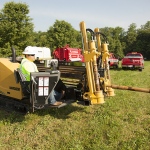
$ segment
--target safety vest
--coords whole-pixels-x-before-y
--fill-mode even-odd
[[[38,72],[37,66],[34,64],[36,63],[34,63],[29,60],[25,58],[21,61],[20,67],[19,67],[22,73],[25,77],[27,81],[30,81],[30,73],[33,72]]]

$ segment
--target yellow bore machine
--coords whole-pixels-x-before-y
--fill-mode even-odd
[[[83,97],[82,97],[86,105],[87,104],[100,104],[104,103],[104,97],[107,96],[115,96],[114,89],[128,90],[132,91],[136,91],[150,93],[150,89],[146,89],[135,87],[126,86],[114,85],[111,84],[110,72],[108,60],[109,56],[108,44],[107,39],[105,35],[99,31],[99,28],[95,28],[94,31],[90,29],[87,29],[85,24],[83,20],[81,23],[80,21],[80,30],[82,35],[83,49],[84,60],[85,62],[86,73],[84,81],[84,86],[81,82],[83,89]],[[102,41],[101,37],[103,37]],[[86,91],[85,89],[86,86]]]
[[[83,95],[83,97],[84,101],[88,102],[91,104],[100,104],[104,103],[104,94],[106,93],[107,96],[114,96],[114,90],[110,87],[106,87],[107,84],[111,85],[109,68],[108,59],[109,53],[108,49],[108,45],[106,42],[104,43],[101,42],[99,29],[97,28],[93,31],[90,29],[86,29],[86,26],[84,22],[81,22],[80,25],[80,30],[82,35],[83,43],[83,52],[86,70],[86,76],[88,91],[86,91]],[[90,34],[86,33],[89,32]],[[90,40],[89,38],[90,36]],[[99,62],[99,66],[98,64]]]

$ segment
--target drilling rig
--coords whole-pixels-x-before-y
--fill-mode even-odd
[[[67,75],[67,78],[79,77],[83,79],[77,81],[76,86],[68,87],[66,91],[66,95],[68,99],[68,101],[63,101],[63,106],[58,106],[59,108],[76,101],[82,101],[86,105],[98,104],[102,104],[105,102],[104,98],[108,96],[114,96],[115,94],[114,89],[130,90],[135,91],[150,93],[150,89],[137,88],[133,87],[113,85],[111,83],[109,64],[108,60],[109,56],[108,44],[106,36],[100,32],[98,28],[95,28],[95,30],[87,29],[85,23],[81,21],[80,25],[81,35],[82,33],[83,44],[84,66],[75,68],[76,67],[70,66],[72,67],[68,69],[65,65],[66,69],[64,75]],[[56,65],[57,63],[56,59],[45,59],[41,62],[45,61],[46,67],[41,70],[39,67],[39,72],[32,72],[30,75],[31,81],[27,81],[19,69],[20,63],[16,61],[16,54],[14,48],[12,48],[12,59],[8,58],[0,58],[0,107],[3,107],[7,109],[16,110],[23,113],[29,112],[33,112],[38,109],[49,108],[48,99],[51,92],[55,87],[59,79],[63,77],[63,73],[60,69],[58,70]],[[102,43],[101,37],[103,37],[103,41]],[[37,59],[38,63],[41,61]],[[77,72],[76,68],[80,71]],[[69,101],[69,100],[73,99],[73,101]],[[83,74],[81,75],[81,71]]]
[[[83,21],[84,22],[80,22],[80,30],[82,35],[83,47],[83,52],[85,64],[86,71],[84,79],[84,83],[81,83],[79,87],[83,89],[83,100],[84,100],[86,104],[101,104],[105,102],[104,100],[105,96],[114,96],[115,94],[114,89],[129,90],[134,91],[145,92],[150,93],[150,89],[146,89],[133,87],[114,85],[112,85],[111,82],[109,64],[108,58],[109,58],[108,42],[106,36],[98,30],[100,29],[95,27],[94,32],[92,29],[86,28],[85,22]],[[103,41],[102,43],[101,36],[103,37]]]

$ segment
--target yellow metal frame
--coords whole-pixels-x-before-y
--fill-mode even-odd
[[[0,94],[10,97],[15,98],[19,100],[21,100],[23,97],[21,85],[18,83],[16,83],[16,82],[14,74],[14,70],[15,70],[19,67],[19,63],[12,63],[9,59],[5,58],[0,58]]]
[[[101,53],[96,50],[95,41],[93,40],[88,41],[86,29],[86,26],[84,22],[81,22],[80,25],[80,29],[82,34],[84,50],[84,58],[86,70],[87,75],[87,79],[88,83],[87,84],[89,88],[89,91],[84,93],[83,95],[83,99],[87,100],[86,99],[91,101],[91,104],[99,104],[104,103],[104,97],[102,89],[101,91],[100,88],[99,79],[97,63],[97,59],[98,57]]]
[[[87,78],[87,86],[89,87],[89,91],[84,93],[83,95],[83,99],[86,100],[86,99],[91,101],[91,104],[99,104],[104,103],[104,95],[103,90],[108,94],[106,95],[108,96],[114,96],[114,90],[110,87],[105,86],[109,84],[111,84],[110,73],[109,69],[108,56],[109,58],[108,44],[106,43],[102,43],[101,40],[99,32],[99,28],[95,28],[94,33],[94,38],[90,40],[88,40],[86,26],[84,21],[80,22],[80,30],[82,35],[83,41],[83,46],[84,50],[83,51],[85,63]],[[101,54],[102,58],[102,66],[105,71],[104,72],[104,77],[100,77],[99,72],[98,74],[97,59]],[[100,87],[100,83],[102,83],[103,87],[103,89],[102,91]]]

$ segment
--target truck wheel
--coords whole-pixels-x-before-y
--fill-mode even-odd
[[[119,67],[118,65],[115,66],[117,70]]]
[[[142,68],[139,68],[139,71],[142,71]]]

